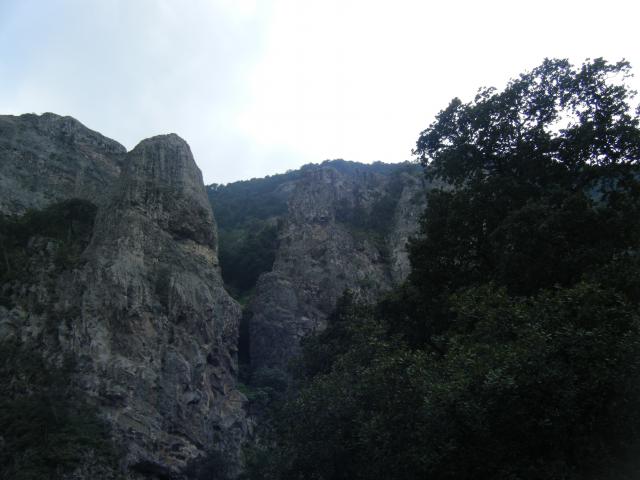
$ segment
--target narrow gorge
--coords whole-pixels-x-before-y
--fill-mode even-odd
[[[349,288],[360,301],[371,301],[403,280],[410,270],[405,243],[415,234],[426,197],[422,169],[415,164],[361,164],[337,160],[262,179],[205,187],[187,143],[174,133],[144,140],[128,153],[123,146],[87,128],[73,118],[50,114],[0,117],[0,203],[3,264],[0,280],[0,339],[6,367],[2,370],[3,408],[8,412],[21,402],[41,396],[66,396],[74,401],[55,405],[43,400],[42,409],[85,410],[88,422],[100,426],[89,442],[74,437],[67,441],[74,453],[58,460],[67,478],[187,479],[222,470],[231,478],[241,470],[241,447],[251,436],[255,421],[247,413],[247,399],[238,389],[238,357],[246,370],[285,369],[298,356],[301,338],[322,330],[339,297]],[[34,380],[27,365],[33,361],[62,380]],[[22,469],[40,452],[25,450],[10,468]],[[17,449],[16,439],[0,434],[2,445]],[[42,428],[18,417],[29,430]],[[24,358],[25,366],[10,361]]]
[[[234,251],[256,232],[273,226],[272,239],[261,253],[263,257],[272,256],[273,265],[264,265],[265,272],[241,282],[232,277],[229,281],[242,284],[246,304],[244,316],[248,337],[245,349],[252,369],[275,368],[285,370],[289,362],[296,357],[301,339],[323,329],[328,316],[345,290],[350,290],[360,301],[371,302],[406,278],[410,269],[406,246],[410,237],[417,233],[419,218],[426,205],[426,187],[422,168],[412,163],[367,165],[335,159],[318,165],[308,165],[287,174],[221,186],[209,186],[209,195],[221,229],[221,253],[235,259],[245,254]],[[231,217],[225,215],[224,210],[230,202],[244,204],[244,208]],[[246,271],[256,271],[249,266]]]

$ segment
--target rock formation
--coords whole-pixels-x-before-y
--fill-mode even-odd
[[[29,240],[27,278],[13,279],[0,286],[7,302],[0,309],[0,341],[11,341],[22,346],[35,345],[52,363],[71,355],[75,363],[73,379],[106,419],[124,456],[120,463],[128,478],[189,478],[185,472],[212,452],[221,452],[233,469],[238,467],[239,448],[248,428],[242,410],[243,397],[235,388],[237,339],[240,309],[223,288],[217,260],[215,224],[200,174],[187,144],[175,134],[146,139],[124,157],[118,144],[98,136],[73,120],[47,116],[12,121],[19,133],[4,143],[16,145],[9,155],[2,158],[3,183],[14,187],[2,193],[3,206],[13,211],[67,197],[97,198],[99,205],[92,234],[76,262],[59,269],[54,264],[56,242],[42,237]],[[17,164],[30,155],[43,162],[42,177],[50,176],[54,170],[72,172],[75,167],[85,170],[81,178],[70,175],[33,181],[33,189],[24,191],[31,179]],[[58,147],[59,132],[73,131],[73,143],[66,154],[47,163],[46,153]],[[38,149],[21,148],[17,139],[37,139]]]
[[[235,362],[240,308],[224,291],[217,265],[215,226],[200,174],[186,143],[174,134],[142,141],[128,156],[127,164],[111,200],[98,214],[94,236],[87,252],[90,260],[82,306],[92,331],[103,330],[105,341],[88,341],[89,355],[100,360],[95,370],[108,372],[95,386],[96,394],[103,388],[110,401],[107,411],[124,438],[130,443],[128,462],[136,468],[145,470],[150,464],[174,473],[210,448],[231,449],[242,433],[241,416],[242,397],[234,388]]]
[[[406,242],[417,230],[419,217],[425,206],[425,187],[421,169],[414,165],[406,164],[384,173],[378,172],[366,165],[347,169],[340,168],[340,163],[327,162],[321,165],[304,167],[302,177],[296,181],[288,201],[288,210],[279,233],[279,246],[272,271],[261,276],[249,307],[251,364],[253,368],[270,367],[283,368],[298,352],[301,338],[324,327],[327,317],[334,307],[339,296],[349,287],[361,301],[372,301],[408,276],[409,266]]]
[[[240,447],[251,431],[243,409],[245,397],[236,390],[238,333],[241,309],[223,287],[219,263],[216,225],[199,170],[186,143],[173,133],[144,140],[130,152],[71,118],[46,115],[0,116],[0,254],[0,349],[9,344],[26,355],[39,354],[52,369],[71,364],[69,382],[106,422],[118,450],[118,465],[105,464],[89,454],[66,478],[181,479],[193,478],[208,469],[226,466],[232,475],[238,472]],[[272,270],[260,276],[248,309],[252,367],[284,367],[298,352],[301,337],[323,328],[340,295],[349,287],[362,301],[371,301],[403,280],[409,272],[406,240],[417,231],[418,219],[425,205],[424,182],[421,169],[413,164],[372,166],[339,161],[303,167],[282,180],[266,180],[275,186],[261,227],[269,226],[278,238]],[[35,225],[19,227],[15,215],[46,207],[54,210],[24,218]],[[4,396],[16,395],[18,372],[8,372],[10,384],[0,386]],[[13,240],[8,230],[12,226],[24,229]],[[0,446],[6,441],[0,431]]]
[[[40,115],[28,114],[17,116],[0,115],[0,213],[22,213],[29,208],[41,208],[56,201],[68,198],[83,198],[98,203],[103,200],[119,175],[125,160],[126,149],[117,142],[89,129],[73,118],[60,116],[50,113]]]

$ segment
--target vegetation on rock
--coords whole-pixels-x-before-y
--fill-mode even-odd
[[[295,386],[266,423],[261,444],[247,451],[247,479],[520,479],[636,479],[640,444],[640,184],[639,180],[640,142],[639,111],[631,108],[632,94],[623,82],[630,65],[595,59],[576,68],[564,60],[551,60],[511,81],[503,91],[482,88],[472,103],[454,100],[419,137],[416,150],[431,177],[446,182],[450,187],[432,191],[421,225],[422,236],[411,243],[412,272],[406,283],[373,307],[358,306],[346,295],[323,333],[305,341]]]
[[[237,298],[243,299],[255,285],[260,274],[271,269],[277,248],[277,221],[287,210],[287,193],[281,189],[284,184],[294,180],[300,176],[299,170],[284,174],[223,185],[214,184],[207,187],[207,191],[218,226],[219,236],[219,257],[223,278],[231,293]]]
[[[79,255],[90,239],[97,207],[89,201],[77,199],[71,199],[53,204],[42,210],[30,210],[20,216],[14,216],[0,215],[0,253],[2,257],[0,264],[0,281],[6,280],[13,275],[17,275],[24,271],[25,261],[24,257],[29,241],[36,236],[51,239],[57,241],[56,254],[56,262],[58,266],[63,267],[72,263]]]
[[[288,211],[287,203],[298,181],[310,170],[329,167],[350,176],[382,175],[389,178],[389,184],[369,208],[359,203],[352,204],[344,199],[335,206],[335,221],[347,227],[356,241],[369,240],[385,253],[385,236],[390,233],[394,212],[403,187],[402,173],[413,174],[419,166],[407,163],[401,165],[378,162],[369,165],[343,160],[327,160],[318,165],[308,164],[297,170],[278,175],[221,185],[215,184],[208,186],[207,191],[213,208],[219,231],[219,257],[223,278],[231,293],[242,302],[246,301],[261,274],[271,270],[278,247],[278,231]]]
[[[83,392],[72,383],[73,362],[68,358],[57,365],[44,359],[38,349],[21,347],[5,341],[0,347],[0,479],[15,480],[58,479],[89,463],[94,474],[104,478],[116,478],[118,452],[113,445],[108,427],[98,416],[98,409],[89,402]]]
[[[47,257],[57,272],[71,268],[79,261],[80,255],[90,240],[97,208],[90,202],[78,199],[73,199],[53,204],[42,210],[30,210],[22,215],[0,215],[0,305],[11,308],[18,297],[24,299],[24,294],[20,293],[21,283],[34,281],[31,260],[39,256]],[[56,272],[48,272],[52,275]]]

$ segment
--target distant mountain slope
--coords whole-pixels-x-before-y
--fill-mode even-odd
[[[239,300],[247,300],[260,275],[271,270],[278,244],[277,238],[278,226],[288,217],[288,203],[300,182],[319,169],[331,168],[343,176],[353,178],[364,175],[371,175],[390,180],[389,190],[373,210],[391,209],[399,197],[402,184],[398,174],[412,172],[420,176],[421,168],[410,163],[394,164],[377,163],[367,164],[342,160],[327,160],[320,164],[310,164],[286,173],[222,185],[214,184],[206,188],[218,224],[222,273],[228,288]],[[392,211],[380,211],[371,216],[362,216],[358,205],[349,206],[344,203],[337,205],[337,220],[363,231],[369,229],[371,234],[379,233],[390,227]],[[386,200],[386,206],[381,205]]]
[[[248,305],[245,311],[245,336],[241,345],[241,358],[255,367],[282,367],[297,353],[300,339],[305,335],[323,327],[327,316],[344,290],[348,287],[364,300],[371,299],[402,281],[410,271],[405,242],[417,231],[418,219],[425,206],[425,184],[421,167],[412,163],[392,164],[375,163],[370,165],[334,159],[318,165],[311,164],[285,174],[207,188],[218,221],[222,275],[230,290]]]

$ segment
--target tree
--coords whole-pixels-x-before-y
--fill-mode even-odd
[[[342,304],[325,332],[304,343],[303,364],[308,374],[273,421],[273,436],[249,470],[251,478],[311,478],[321,480],[353,479],[532,480],[543,478],[582,480],[637,478],[640,454],[640,187],[640,131],[638,118],[629,104],[632,94],[623,82],[630,65],[595,59],[576,69],[564,60],[551,60],[510,82],[502,92],[484,88],[470,104],[455,99],[419,137],[416,150],[429,174],[447,185],[430,193],[421,225],[421,236],[410,244],[412,271],[406,283],[371,309]]]
[[[627,62],[612,64],[597,58],[576,69],[565,60],[546,60],[542,65],[510,82],[502,93],[491,89],[481,89],[473,102],[463,103],[456,98],[419,137],[415,151],[431,176],[447,182],[450,187],[432,191],[422,223],[423,239],[413,243],[411,285],[418,289],[423,317],[429,317],[430,326],[410,325],[437,335],[450,321],[446,306],[448,296],[460,288],[490,282],[505,286],[511,294],[529,295],[546,288],[572,285],[609,262],[629,256],[640,238],[640,185],[638,181],[638,162],[640,158],[640,123],[629,104],[634,93],[625,86],[624,79],[631,73]]]
[[[439,353],[440,388],[427,396],[433,404],[446,406],[439,424],[447,427],[439,432],[451,449],[445,463],[457,465],[451,478],[632,478],[628,459],[637,454],[640,443],[640,419],[631,411],[640,407],[638,386],[640,360],[638,310],[639,303],[640,191],[640,131],[638,117],[630,103],[634,94],[623,82],[630,73],[628,62],[610,63],[598,58],[575,68],[565,60],[551,60],[510,82],[502,92],[482,88],[472,103],[454,100],[419,137],[415,151],[431,176],[448,183],[448,187],[432,192],[422,223],[422,237],[411,245],[412,272],[409,281],[399,294],[404,303],[394,325],[412,345]],[[391,299],[386,308],[392,315],[399,302]]]

